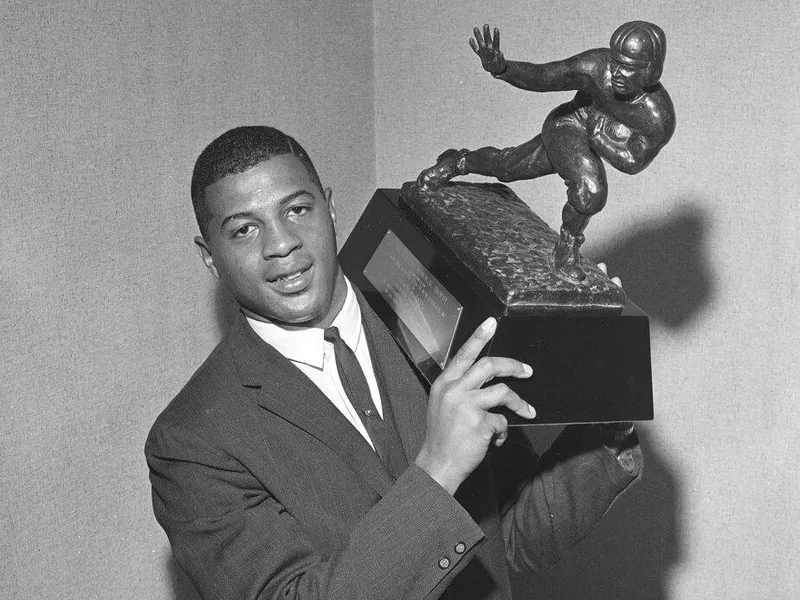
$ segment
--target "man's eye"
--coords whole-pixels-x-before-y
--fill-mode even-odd
[[[288,211],[289,215],[296,216],[302,215],[311,210],[311,206],[301,205],[291,207]]]
[[[245,225],[235,229],[232,233],[232,237],[237,238],[243,237],[251,233],[256,228],[252,225]]]

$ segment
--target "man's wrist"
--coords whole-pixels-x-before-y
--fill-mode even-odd
[[[451,495],[454,495],[461,482],[451,476],[450,470],[445,467],[441,467],[434,461],[429,459],[428,455],[423,449],[415,460],[415,464],[419,467],[432,479]]]

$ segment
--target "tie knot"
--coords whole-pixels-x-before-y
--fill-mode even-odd
[[[334,344],[341,340],[338,328],[334,326],[324,329],[324,340]]]

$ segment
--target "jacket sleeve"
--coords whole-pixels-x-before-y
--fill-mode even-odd
[[[643,460],[636,433],[631,434],[624,451],[623,460],[603,444],[595,428],[584,426],[568,426],[538,462],[530,462],[526,473],[521,476],[516,495],[501,505],[501,519],[508,563],[517,570],[538,570],[552,565],[559,561],[569,549],[579,542],[604,515],[616,499],[640,476]]]
[[[346,545],[326,555],[312,536],[237,460],[191,431],[174,425],[162,428],[156,425],[149,435],[145,450],[152,482],[154,514],[168,535],[175,556],[204,599],[349,599],[437,599],[446,586],[468,562],[484,534],[457,501],[418,467],[412,464],[350,532]]]

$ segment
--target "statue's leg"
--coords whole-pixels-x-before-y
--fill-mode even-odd
[[[546,154],[541,139],[541,134],[521,145],[500,150],[493,147],[480,148],[474,151],[467,151],[464,155],[464,173],[476,174],[494,177],[501,181],[506,182],[531,179],[554,173],[555,171]]]
[[[607,182],[605,169],[601,160],[591,149],[584,129],[567,125],[555,128],[551,133],[546,151],[552,164],[567,186],[567,202],[562,211],[562,223],[559,240],[556,246],[554,256],[556,267],[572,279],[581,280],[585,278],[585,274],[580,267],[580,256],[578,250],[584,239],[583,233],[592,215],[600,212],[606,203],[607,195]]]
[[[442,153],[437,159],[436,165],[423,171],[418,178],[417,184],[420,190],[429,190],[442,182],[460,175],[475,174],[493,177],[505,182],[536,178],[556,172],[549,160],[542,143],[541,136],[537,134],[535,138],[519,146],[500,149],[493,147],[485,147],[472,151],[465,149],[460,150],[450,149]]]

